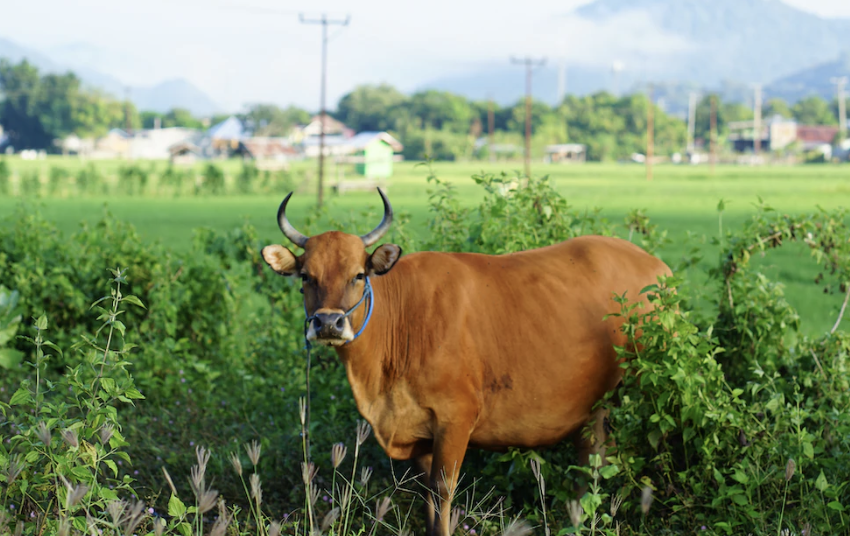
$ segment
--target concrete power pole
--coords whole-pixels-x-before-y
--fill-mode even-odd
[[[756,84],[754,90],[755,94],[754,97],[754,155],[759,156],[761,149],[761,135],[762,113],[762,89],[761,84]]]
[[[843,141],[843,140],[847,139],[847,117],[846,106],[845,87],[848,82],[848,77],[836,77],[831,78],[831,82],[837,86],[838,109],[839,131],[839,139]]]
[[[713,176],[717,158],[717,100],[715,95],[711,95],[710,100],[710,161],[711,173]]]
[[[343,26],[347,26],[350,20],[350,16],[346,16],[345,20],[329,20],[323,13],[320,19],[306,19],[303,15],[299,15],[300,23],[311,24],[320,24],[322,27],[322,43],[320,115],[319,114],[320,124],[319,165],[317,204],[319,208],[322,206],[323,200],[324,153],[325,141],[326,91],[327,53],[327,26],[335,24]]]
[[[654,108],[653,99],[654,89],[651,83],[648,88],[647,130],[647,148],[645,165],[646,163],[646,175],[647,181],[651,181],[653,176],[652,163],[654,152]]]
[[[492,94],[488,100],[488,134],[489,156],[490,162],[495,162],[494,143],[494,125],[495,121],[494,112],[494,104]]]
[[[697,96],[696,92],[691,92],[689,96],[688,126],[688,134],[687,149],[688,153],[692,155],[695,149],[695,124],[697,101]]]
[[[532,106],[532,76],[533,68],[544,65],[546,61],[545,58],[538,60],[532,60],[529,56],[524,59],[511,58],[512,64],[520,64],[526,66],[526,106],[525,129],[525,174],[527,179],[530,179],[530,152],[531,130]]]
[[[566,62],[562,57],[559,61],[558,69],[557,90],[557,96],[555,105],[558,106],[563,102],[566,92]]]

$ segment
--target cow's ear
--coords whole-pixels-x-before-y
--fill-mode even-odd
[[[263,248],[262,255],[266,263],[277,273],[286,276],[292,276],[298,271],[298,262],[296,256],[288,249],[280,245],[271,245]]]
[[[383,244],[376,249],[370,256],[367,265],[370,275],[381,275],[385,274],[391,270],[402,254],[402,250],[398,245],[392,244]]]

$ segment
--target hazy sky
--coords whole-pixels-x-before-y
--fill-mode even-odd
[[[590,0],[529,0],[505,2],[464,2],[457,0],[430,0],[421,3],[377,0],[342,1],[222,0],[0,0],[0,36],[41,52],[65,64],[90,67],[114,76],[128,85],[150,85],[171,78],[184,77],[199,87],[224,108],[232,111],[249,102],[293,103],[312,109],[317,108],[319,90],[320,26],[299,24],[299,12],[313,18],[324,11],[336,19],[351,15],[350,26],[330,28],[328,99],[330,105],[357,83],[387,81],[408,92],[434,77],[458,73],[481,61],[505,61],[511,55],[562,55],[572,61],[608,61],[609,50],[573,44],[597,40],[625,42],[653,51],[687,47],[681,39],[654,31],[626,31],[616,20],[602,27],[568,16],[570,11]],[[850,17],[850,0],[784,0],[789,4],[825,17]]]

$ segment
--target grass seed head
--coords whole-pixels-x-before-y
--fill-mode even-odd
[[[532,528],[523,520],[518,519],[514,519],[506,526],[504,532],[503,530],[502,536],[527,536],[532,533]]]
[[[244,447],[249,458],[253,465],[253,466],[257,466],[260,458],[261,452],[261,444],[255,440],[245,444]]]
[[[250,478],[251,494],[255,501],[259,504],[262,502],[262,491],[261,484],[259,476],[255,473],[253,473]]]
[[[389,497],[384,497],[378,501],[376,507],[376,517],[377,521],[382,521],[385,516],[391,507],[392,503]]]
[[[357,445],[359,446],[363,444],[369,436],[371,432],[371,426],[365,421],[359,421],[357,427]]]
[[[786,465],[785,473],[785,477],[786,481],[790,481],[793,477],[796,469],[796,465],[795,461],[791,458],[789,458]]]
[[[101,427],[99,435],[100,441],[102,445],[106,446],[109,442],[113,435],[114,429],[113,425],[109,424],[105,424],[105,425]]]
[[[650,508],[653,501],[653,493],[652,488],[648,486],[644,486],[642,490],[641,497],[641,509],[644,515],[648,513]]]
[[[161,518],[155,518],[153,521],[153,527],[155,536],[160,536],[163,534],[165,527],[165,520]]]
[[[62,517],[60,520],[57,533],[57,536],[69,536],[71,524],[68,518]]]
[[[44,421],[38,423],[36,430],[36,434],[40,441],[46,446],[50,446],[51,442],[51,436],[50,431]]]
[[[455,534],[457,527],[460,523],[461,517],[461,508],[456,505],[451,511],[449,522],[449,526],[450,526],[449,530],[450,534]]]
[[[372,466],[369,466],[361,468],[360,482],[363,487],[366,487],[371,477],[373,470]]]
[[[280,522],[274,521],[273,521],[268,528],[268,532],[267,530],[269,536],[280,536],[281,532],[281,526]]]
[[[161,467],[167,482],[171,490],[173,495],[177,496],[177,491],[175,486],[168,472],[165,467]]]
[[[231,452],[230,457],[230,461],[236,473],[241,477],[243,474],[243,470],[241,462],[237,454]]]
[[[66,508],[70,509],[77,505],[82,499],[88,491],[88,487],[82,484],[78,484],[72,488],[69,487],[66,497]]]
[[[310,485],[314,479],[318,471],[318,467],[312,462],[306,462],[308,463],[301,462],[302,474],[302,480],[305,485]]]
[[[79,447],[78,435],[76,429],[66,429],[61,432],[62,438],[70,447],[75,448]]]
[[[339,507],[335,507],[328,512],[324,517],[321,524],[321,532],[327,532],[328,530],[340,516],[341,511]]]
[[[200,445],[196,447],[196,457],[198,462],[198,466],[203,474],[205,472],[211,453],[204,447]]]
[[[216,500],[218,496],[218,492],[215,490],[207,490],[203,492],[198,500],[198,509],[200,514],[204,514],[214,508],[216,504]]]
[[[203,493],[205,489],[205,480],[204,469],[197,465],[193,465],[191,469],[191,473],[190,482],[192,486],[192,490],[196,497],[196,499],[200,499],[200,497]]]
[[[621,505],[623,500],[623,496],[618,493],[613,496],[611,500],[610,511],[612,518],[615,517]]]
[[[332,446],[331,455],[331,460],[333,468],[335,469],[339,467],[346,456],[347,450],[343,443],[337,443]]]
[[[124,532],[125,536],[131,536],[135,532],[137,527],[139,526],[146,516],[144,509],[145,504],[141,501],[137,501],[131,505],[128,505],[127,514],[124,520]]]
[[[9,459],[7,463],[6,476],[7,474],[7,485],[11,485],[21,473],[24,467],[22,460],[22,456],[18,454]]]
[[[567,503],[567,508],[570,519],[574,527],[579,528],[581,525],[582,520],[582,516],[583,510],[578,500],[572,500]]]

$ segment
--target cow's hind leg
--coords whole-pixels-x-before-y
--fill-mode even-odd
[[[414,464],[419,474],[419,477],[426,490],[425,495],[425,509],[426,535],[434,535],[435,519],[434,498],[431,489],[431,482],[430,478],[433,456],[432,454],[425,454],[414,459]]]
[[[612,443],[608,436],[607,422],[610,410],[602,406],[598,406],[591,414],[586,427],[577,433],[574,440],[578,451],[578,461],[580,466],[588,467],[591,455],[600,455],[602,458],[602,463],[605,464],[606,450]],[[581,479],[575,490],[578,498],[584,495],[588,487]]]

